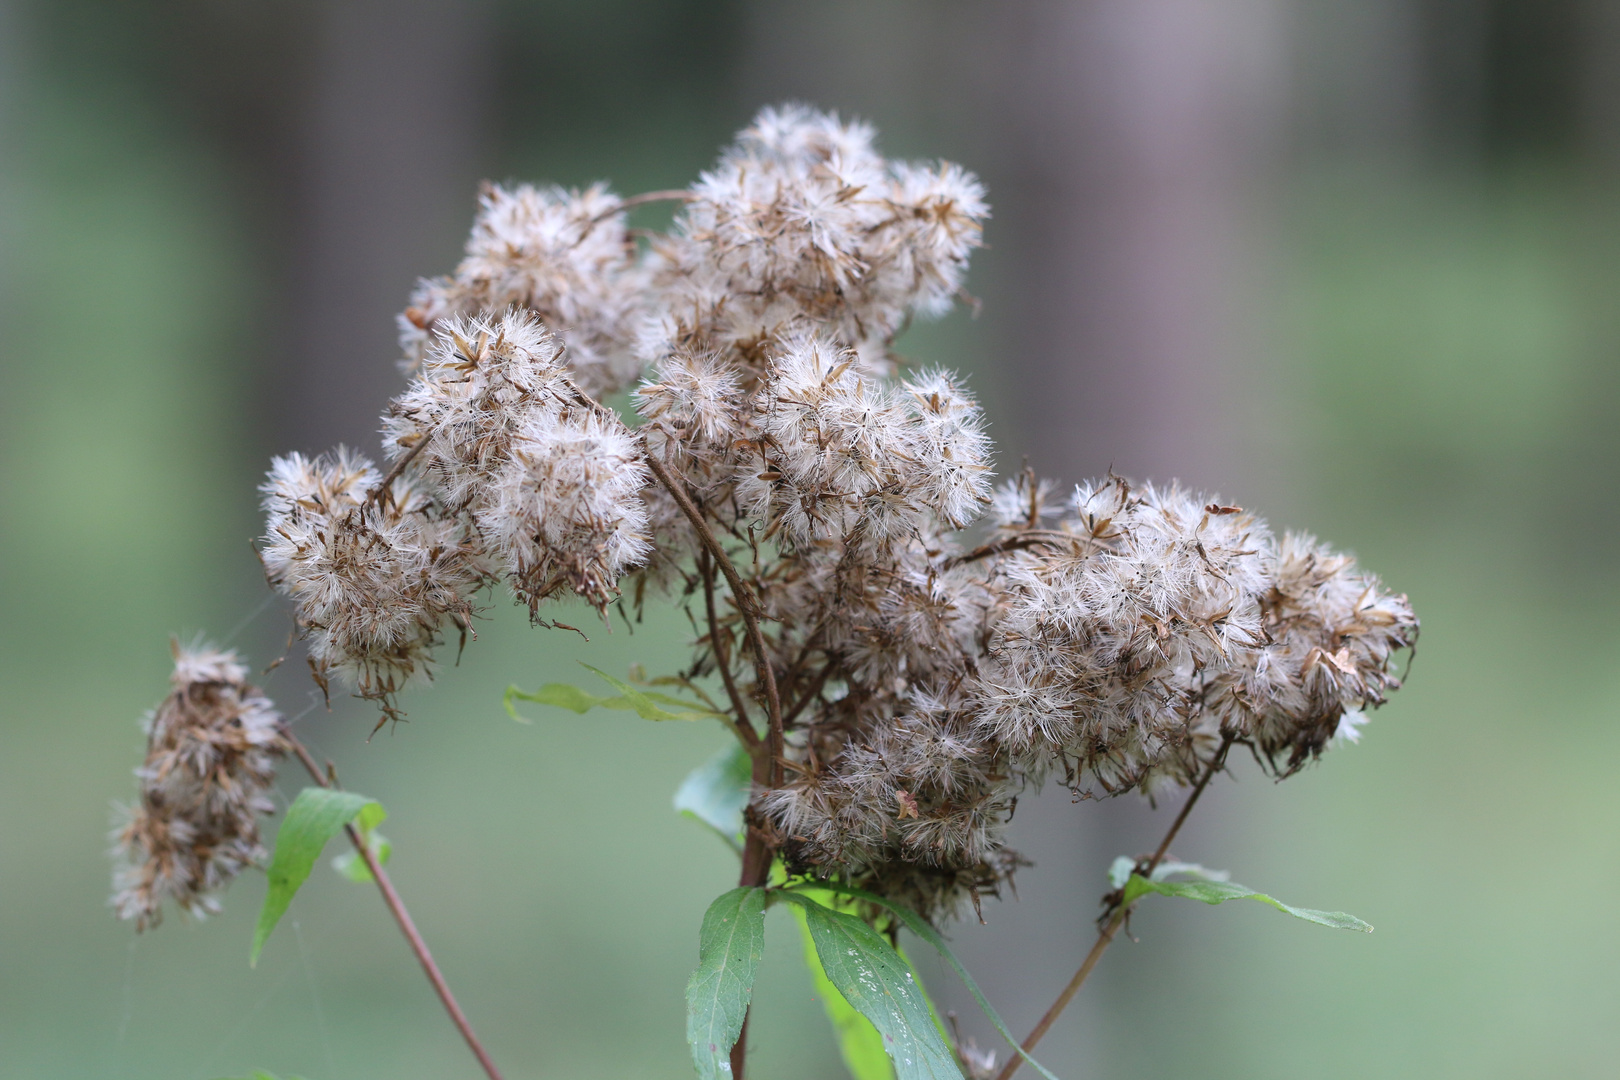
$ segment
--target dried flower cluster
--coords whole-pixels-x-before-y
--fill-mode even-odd
[[[602,607],[615,596],[618,577],[647,556],[647,512],[639,494],[647,479],[637,442],[621,421],[584,400],[561,362],[562,347],[532,312],[512,310],[495,315],[447,319],[408,389],[393,402],[384,420],[385,444],[396,468],[386,479],[362,456],[343,449],[312,461],[298,454],[276,459],[263,489],[267,529],[260,551],[269,581],[296,602],[298,623],[309,641],[311,663],[323,688],[333,674],[395,716],[394,696],[409,683],[430,677],[432,654],[447,623],[468,634],[477,590],[502,579],[536,615],[542,601],[567,591]]]
[[[1418,624],[1407,602],[1306,536],[1275,538],[1260,519],[1212,498],[1108,478],[1059,501],[1055,484],[1020,475],[993,491],[991,449],[979,407],[957,378],[939,371],[898,372],[893,339],[915,317],[937,315],[952,303],[988,212],[978,180],[954,165],[889,162],[875,150],[870,128],[793,106],[766,110],[686,193],[669,231],[633,239],[624,202],[604,190],[485,189],[465,259],[452,276],[422,282],[400,322],[411,384],[383,417],[387,478],[354,453],[278,459],[264,488],[268,525],[261,553],[271,581],[294,600],[319,679],[334,673],[390,711],[398,689],[429,672],[431,652],[448,625],[467,632],[479,591],[503,582],[539,623],[544,601],[574,595],[603,610],[627,583],[638,601],[661,586],[702,602],[696,656],[684,680],[718,676],[733,725],[755,760],[749,844],[804,874],[838,877],[938,915],[1000,884],[1020,861],[1000,839],[1020,788],[1054,774],[1085,795],[1189,783],[1228,744],[1248,745],[1280,775],[1303,766],[1393,689],[1392,653],[1414,641]],[[638,375],[635,431],[593,399]]]
[[[1051,530],[1040,525],[1039,495],[1023,520],[1003,519],[1002,534],[1040,549],[1005,560],[1007,614],[997,625],[977,689],[977,729],[1037,765],[1043,758],[1065,763],[1070,785],[1092,794],[1191,782],[1225,738],[1253,744],[1276,771],[1287,773],[1317,754],[1340,732],[1353,737],[1363,708],[1383,703],[1383,690],[1398,685],[1388,671],[1392,652],[1414,642],[1418,624],[1405,598],[1387,594],[1349,560],[1292,533],[1277,542],[1263,522],[1235,507],[1176,489],[1134,488],[1118,477],[1075,489],[1070,513]],[[1015,514],[1020,492],[1015,485],[1002,502]]]
[[[190,914],[202,916],[220,911],[218,894],[243,868],[261,863],[265,856],[257,820],[275,809],[269,795],[277,760],[287,752],[277,715],[268,699],[246,681],[247,672],[234,653],[203,647],[184,649],[176,644],[171,694],[146,718],[147,755],[136,775],[140,781],[140,801],[128,811],[128,822],[115,833],[114,908],[120,918],[135,920],[138,930],[160,923],[166,899]]]
[[[452,276],[422,280],[398,320],[406,370],[414,370],[423,362],[445,320],[519,307],[533,311],[550,327],[568,333],[572,374],[586,392],[597,395],[621,388],[635,379],[640,368],[630,349],[629,333],[641,294],[636,284],[645,271],[637,264],[618,199],[599,184],[583,192],[523,185],[511,190],[488,184],[481,195],[479,212],[466,249],[466,257]]]

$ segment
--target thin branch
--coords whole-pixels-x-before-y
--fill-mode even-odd
[[[744,620],[765,694],[769,725],[768,748],[772,763],[771,786],[779,786],[781,779],[780,769],[773,760],[782,756],[783,744],[782,712],[775,677],[758,619],[759,609],[758,602],[741,578],[734,565],[683,486],[653,454],[647,453],[645,460],[650,469],[672,496],[725,576]]]
[[[767,780],[772,787],[781,785],[781,771],[773,763],[783,755],[784,740],[780,699],[774,672],[759,621],[762,610],[756,597],[743,581],[736,568],[681,482],[648,449],[643,460],[676,502],[725,576],[739,611],[743,617],[751,648],[755,655],[759,681],[764,688],[768,722],[768,761],[773,762],[769,777],[755,780]],[[581,403],[618,422],[618,414],[600,404],[575,385],[572,390]]]
[[[423,450],[430,440],[430,435],[424,433],[406,453],[394,463],[382,479],[369,493],[366,502],[380,504],[383,499],[391,493],[391,485],[404,471],[419,453]]]
[[[729,650],[722,645],[715,603],[713,566],[706,548],[699,552],[698,566],[704,589],[706,614],[711,646],[726,691],[736,714],[733,723],[736,732],[751,756],[757,756],[761,744],[731,672]]]
[[[1079,538],[1069,534],[1044,531],[1038,535],[1022,534],[1018,536],[982,545],[966,553],[948,559],[941,565],[947,570],[996,555],[1038,546],[1054,546],[1065,541],[1073,541]]]
[[[623,211],[642,205],[663,201],[675,201],[690,202],[696,197],[689,191],[677,189],[667,189],[647,192],[622,199],[609,209],[603,211],[591,219],[587,226],[593,226],[603,220]]]
[[[1027,1054],[1038,1044],[1084,983],[1125,922],[1131,905],[1121,904],[1116,905],[1095,942],[1076,973],[1021,1045]],[[1234,738],[1228,734],[1200,777],[1188,798],[1151,858],[1133,868],[1133,873],[1148,877],[1163,859],[1194,805],[1213,777],[1222,767]],[[1010,1080],[1023,1062],[1022,1055],[1012,1055],[994,1080]]]
[[[704,548],[725,577],[738,610],[744,621],[750,646],[755,656],[759,682],[763,686],[768,722],[768,734],[765,758],[754,756],[754,783],[776,787],[781,786],[784,733],[781,703],[772,664],[759,622],[761,607],[683,484],[648,448],[644,459],[651,473],[670,494],[699,537]],[[747,826],[739,886],[763,885],[767,881],[771,862],[771,849],[759,829]],[[749,1013],[745,1012],[743,1029],[729,1056],[733,1080],[742,1080],[746,1061],[746,1031]],[[618,417],[576,387],[574,391],[582,402],[605,415]]]
[[[745,1009],[745,1014],[737,1039],[730,1052],[729,1061],[732,1080],[743,1080],[746,1061],[746,1043],[751,1013],[751,1009]]]
[[[812,683],[795,703],[788,709],[783,718],[784,726],[791,725],[803,711],[815,698],[825,685],[836,664],[830,660],[822,669]]]
[[[377,883],[386,905],[394,916],[434,989],[452,1020],[490,1080],[502,1080],[499,1070],[479,1040],[445,980],[387,873],[358,830],[351,824],[345,826],[348,837]],[[287,727],[282,726],[281,733],[315,782],[322,787],[336,786],[321,770],[309,752]]]

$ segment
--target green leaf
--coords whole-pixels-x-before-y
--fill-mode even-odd
[[[380,804],[373,802],[362,808],[355,823],[364,841],[373,852],[380,864],[386,865],[391,857],[391,842],[375,829],[388,815]],[[331,861],[332,868],[353,882],[366,883],[373,881],[373,876],[367,864],[357,851],[350,850],[335,856]]]
[[[1154,881],[1163,881],[1173,875],[1184,875],[1199,880],[1225,882],[1229,880],[1230,872],[1210,869],[1198,864],[1167,860],[1156,866],[1149,876]]]
[[[372,800],[356,793],[324,788],[304,788],[294,800],[278,833],[270,865],[267,871],[268,889],[255,932],[250,957],[250,966],[255,966],[264,944],[300,887],[307,878],[327,841],[370,805],[378,805]]]
[[[531,722],[516,711],[514,702],[520,699],[571,710],[578,714],[584,714],[592,708],[602,704],[605,699],[591,694],[571,684],[549,683],[532,692],[525,692],[515,685],[509,685],[504,695],[503,702],[507,711],[513,719],[523,723]]]
[[[525,723],[530,722],[516,711],[515,700],[525,700],[566,709],[581,715],[596,707],[636,712],[641,718],[655,721],[684,720],[688,721],[719,717],[724,718],[723,714],[660,692],[640,690],[587,664],[580,663],[621,693],[610,696],[595,695],[571,684],[549,683],[532,692],[524,691],[515,685],[509,685],[503,697],[504,706],[512,719]]]
[[[941,934],[915,911],[865,890],[831,883],[818,883],[818,888],[878,905],[894,913],[911,932],[933,947],[958,976],[992,1024],[1018,1055],[1048,1080],[1057,1080],[1054,1074],[1023,1050],[1018,1040],[990,1003],[971,975],[954,954]]]
[[[962,1074],[935,1023],[928,1003],[908,965],[895,949],[862,919],[830,909],[795,891],[775,893],[801,907],[826,975],[848,1002],[876,1026],[900,1080],[961,1080]]]
[[[700,933],[700,963],[687,984],[687,1038],[700,1080],[713,1080],[730,1072],[729,1055],[744,1022],[757,969],[763,953],[765,890],[755,887],[735,888],[717,898],[706,911]]]
[[[682,814],[710,827],[735,848],[741,849],[744,828],[743,813],[751,794],[752,766],[749,756],[740,746],[733,744],[709,761],[690,772],[674,796],[674,808]]]
[[[1158,864],[1149,875],[1152,880],[1161,881],[1170,876],[1180,874],[1204,880],[1225,881],[1230,877],[1226,871],[1211,870],[1198,864],[1167,860]],[[1128,856],[1118,856],[1111,865],[1108,876],[1111,886],[1116,889],[1124,888],[1135,869],[1138,861]]]
[[[723,715],[697,705],[684,702],[669,695],[651,691],[642,691],[581,661],[582,665],[619,691],[624,704],[610,707],[633,709],[642,719],[658,721],[673,720],[696,720]],[[677,705],[682,711],[673,712],[661,707],[660,702]]]
[[[1373,927],[1359,919],[1342,912],[1330,912],[1293,907],[1266,895],[1228,881],[1206,879],[1182,882],[1158,881],[1133,874],[1124,887],[1122,902],[1128,904],[1150,892],[1190,899],[1213,905],[1236,899],[1252,899],[1268,904],[1285,913],[1312,923],[1339,929],[1372,932]]]
[[[885,1051],[882,1037],[872,1023],[853,1008],[827,977],[816,951],[804,911],[796,905],[792,911],[800,926],[804,947],[805,963],[810,972],[816,995],[820,998],[839,1045],[841,1056],[853,1080],[894,1080],[894,1069]]]
[[[1115,889],[1121,889],[1126,885],[1136,865],[1136,861],[1128,856],[1119,856],[1114,859],[1107,874],[1111,886]]]

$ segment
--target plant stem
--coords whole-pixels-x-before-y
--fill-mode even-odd
[[[698,534],[703,544],[699,554],[699,568],[704,580],[706,605],[711,637],[726,688],[738,713],[739,736],[744,728],[752,733],[727,665],[722,661],[714,606],[711,558],[718,564],[731,589],[736,605],[744,620],[765,694],[770,730],[763,758],[759,753],[758,739],[751,749],[754,759],[753,777],[757,784],[780,784],[783,725],[780,702],[772,667],[757,620],[755,599],[682,484],[649,452],[645,458],[652,472],[673,497]],[[763,839],[752,829],[746,830],[740,882],[744,886],[763,884],[768,876],[770,856]],[[731,1080],[743,1080],[746,1066],[746,1042],[751,1006],[745,1012],[744,1021],[729,1056]]]
[[[408,451],[397,460],[379,482],[368,494],[366,502],[380,505],[390,496],[392,483],[401,476],[413,460],[417,457],[430,441],[430,436],[424,433]]]
[[[748,588],[701,513],[684,489],[684,485],[651,452],[644,458],[652,473],[669,492],[698,534],[700,539],[726,578],[745,623],[751,648],[755,655],[760,681],[764,689],[769,723],[768,749],[771,786],[780,786],[781,767],[778,761],[783,752],[783,722],[779,695],[770,658],[758,620],[758,601]]]
[[[1131,905],[1119,904],[1112,912],[1078,970],[1021,1045],[1026,1054],[1032,1051],[1080,989],[1125,922]],[[1195,785],[1191,793],[1152,856],[1132,872],[1149,876],[1163,859],[1194,805],[1213,777],[1222,767],[1232,741],[1232,736],[1226,736]],[[1014,1054],[994,1080],[1010,1080],[1023,1062],[1022,1056]]]
[[[739,1035],[730,1052],[729,1061],[731,1072],[732,1080],[743,1080],[746,1060],[746,1042],[751,1014],[751,1007],[745,1011],[743,1023],[739,1031]]]
[[[387,873],[358,830],[351,824],[344,826],[349,838],[379,887],[386,905],[394,916],[430,982],[452,1020],[490,1080],[502,1080],[499,1070],[479,1040],[449,987]],[[306,748],[284,725],[281,730],[283,736],[315,782],[323,788],[336,786],[321,770]]]
[[[690,202],[696,197],[687,190],[668,189],[647,192],[621,199],[615,205],[599,214],[588,223],[592,226],[605,219],[621,212],[638,206],[661,201],[675,201]]]
[[[757,759],[761,751],[761,745],[731,671],[729,649],[722,644],[715,603],[713,566],[706,548],[699,551],[698,566],[704,589],[706,614],[711,648],[726,691],[736,715],[733,724],[734,729],[750,756]]]
[[[949,558],[941,565],[947,570],[992,556],[1039,546],[1053,546],[1065,542],[1072,542],[1079,538],[1069,534],[1055,533],[1049,530],[1041,530],[1039,534],[1024,534],[1000,541],[984,544],[966,553]]]
[[[683,484],[648,448],[644,461],[657,480],[668,491],[701,540],[699,566],[704,578],[712,644],[718,649],[717,621],[714,614],[711,560],[722,571],[746,628],[750,647],[755,656],[759,682],[763,689],[768,721],[768,733],[763,756],[757,753],[759,746],[750,747],[754,762],[753,777],[755,784],[774,787],[781,785],[784,742],[783,713],[773,667],[759,622],[761,607]],[[772,855],[763,837],[751,827],[746,830],[740,881],[741,886],[763,885],[768,879]],[[729,1056],[733,1080],[743,1080],[746,1058],[746,1036],[750,1012],[745,1012],[743,1026]],[[748,745],[744,730],[752,734],[739,694],[732,685],[728,667],[722,666],[728,692],[738,713],[738,735]],[[608,415],[616,415],[576,388],[575,393],[588,405]],[[656,193],[658,198],[675,193]]]
[[[739,886],[764,886],[768,881],[771,862],[771,853],[764,841],[753,828],[747,828]],[[751,1004],[745,1007],[744,1019],[737,1039],[730,1050],[729,1059],[732,1080],[743,1080],[746,1063],[746,1043],[751,1012]],[[757,783],[760,765],[756,758],[755,778]]]

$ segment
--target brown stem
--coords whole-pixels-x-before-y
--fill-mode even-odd
[[[423,434],[409,450],[393,464],[387,473],[368,495],[366,502],[380,504],[391,492],[391,485],[430,441],[429,434]]]
[[[747,828],[739,886],[762,886],[768,883],[771,853],[763,838],[752,828]],[[746,1063],[746,1043],[752,1004],[745,1008],[744,1019],[737,1039],[730,1051],[729,1058],[732,1080],[742,1080]],[[757,783],[763,765],[756,758],[755,777]]]
[[[1040,546],[1049,546],[1066,541],[1072,541],[1078,538],[1067,534],[1047,532],[1043,535],[1022,535],[982,545],[966,553],[948,559],[941,565],[947,570],[999,554]]]
[[[685,490],[683,483],[646,446],[645,463],[676,502],[725,576],[739,611],[743,617],[751,649],[755,654],[758,677],[764,691],[768,723],[768,760],[773,763],[769,778],[770,786],[780,786],[781,770],[774,763],[783,753],[783,733],[782,710],[775,676],[758,618],[762,610],[757,599],[745,583],[699,509]],[[617,421],[618,415],[575,386],[573,391],[581,403],[603,415]]]
[[[811,684],[794,704],[788,709],[783,718],[784,726],[791,724],[816,697],[825,685],[836,665],[830,660],[822,669]]]
[[[730,1064],[732,1080],[743,1080],[746,1060],[746,1045],[751,1009],[747,1009],[744,1018],[737,1040],[730,1051]]]
[[[761,745],[731,671],[729,651],[722,643],[715,604],[713,566],[706,548],[699,552],[698,566],[704,589],[706,614],[711,646],[724,686],[736,715],[732,725],[751,756],[758,757]]]
[[[691,192],[680,189],[669,189],[646,192],[622,199],[611,208],[600,213],[588,223],[592,225],[623,211],[642,205],[663,201],[674,201],[691,202],[695,197]]]
[[[779,786],[781,781],[780,767],[774,761],[783,755],[783,722],[778,690],[768,652],[758,620],[758,601],[745,583],[684,487],[651,452],[644,459],[653,474],[670,493],[725,576],[744,620],[766,701],[769,727],[768,746],[772,766],[770,780],[771,786]]]
[[[784,732],[780,697],[770,657],[759,622],[760,605],[680,480],[648,449],[644,459],[652,474],[670,494],[701,540],[703,549],[725,577],[735,604],[743,619],[765,698],[768,723],[766,754],[754,754],[753,780],[758,785],[776,787],[781,785]],[[750,826],[746,831],[739,885],[746,886],[764,885],[768,878],[772,852],[763,835]],[[743,1027],[730,1053],[732,1080],[742,1080],[746,1059],[746,1034],[749,1012],[745,1012]],[[576,388],[579,399],[602,413],[617,416]]]
[[[1080,989],[1126,920],[1131,906],[1121,903],[1115,907],[1078,970],[1021,1045],[1026,1054],[1032,1051]],[[1201,775],[1188,798],[1154,853],[1145,863],[1139,863],[1132,873],[1149,876],[1163,859],[1191,810],[1215,774],[1219,772],[1233,739],[1228,735]],[[1008,1061],[994,1080],[1010,1080],[1023,1062],[1022,1056],[1015,1054]]]
[[[445,980],[386,871],[354,825],[345,825],[348,837],[378,885],[386,905],[394,916],[430,982],[452,1020],[490,1080],[502,1080],[499,1070],[479,1040]],[[284,725],[281,733],[315,782],[322,787],[336,786],[323,772],[305,747]]]

